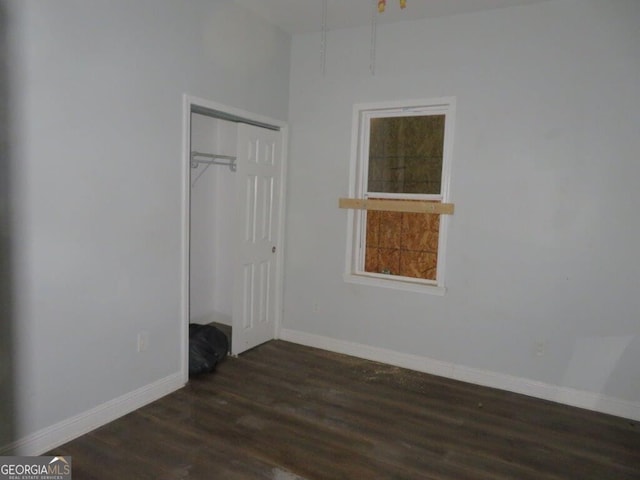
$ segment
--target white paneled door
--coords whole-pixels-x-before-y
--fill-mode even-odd
[[[281,138],[280,132],[239,123],[238,134],[236,184],[238,195],[236,262],[234,278],[233,324],[232,333],[232,354],[237,355],[275,337],[276,291],[276,277],[277,271],[279,210],[280,210]]]

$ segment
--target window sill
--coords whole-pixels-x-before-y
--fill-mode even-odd
[[[345,273],[343,277],[344,281],[348,283],[352,283],[370,286],[386,288],[398,290],[440,296],[445,296],[446,288],[442,286],[432,285],[419,282],[414,282],[396,279],[388,279],[377,276],[372,276],[364,274],[349,273]]]

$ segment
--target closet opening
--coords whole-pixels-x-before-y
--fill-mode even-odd
[[[233,255],[235,203],[236,199],[235,188],[237,127],[234,122],[191,112],[190,151],[190,208],[189,323],[212,324],[224,332],[231,343],[233,300]]]
[[[231,354],[235,355],[277,337],[280,320],[282,259],[279,242],[283,228],[284,144],[286,125],[280,122],[203,100],[185,96],[183,128],[184,157],[183,278],[183,374],[186,382],[188,378],[188,330],[190,324],[212,324],[228,336]]]

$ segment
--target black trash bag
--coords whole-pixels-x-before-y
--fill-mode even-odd
[[[211,325],[189,324],[189,376],[191,376],[214,371],[216,367],[227,355],[229,348],[229,342],[227,336],[219,329]]]

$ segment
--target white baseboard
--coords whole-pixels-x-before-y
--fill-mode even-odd
[[[289,329],[281,328],[279,338],[286,341],[365,359],[444,377],[530,396],[603,413],[636,420],[640,420],[640,402],[633,402],[586,391],[553,385],[524,378],[470,367],[380,348]]]
[[[166,395],[183,387],[184,381],[181,373],[176,373],[112,400],[104,403],[94,408],[29,435],[9,445],[0,448],[0,455],[23,455],[27,456],[40,455],[129,413]]]

